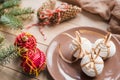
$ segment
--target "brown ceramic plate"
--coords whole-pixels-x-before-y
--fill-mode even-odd
[[[67,37],[61,33],[62,34],[60,34],[53,39],[49,46],[47,50],[47,66],[48,70],[52,76],[55,80],[120,80],[120,44],[116,38],[113,35],[111,40],[113,41],[116,46],[117,50],[116,54],[111,58],[107,59],[105,62],[105,66],[103,70],[102,74],[101,74],[94,78],[89,77],[84,74],[81,70],[80,65],[80,61],[82,60],[79,60],[76,62],[72,64],[67,63],[63,61],[60,57],[58,53],[58,44],[61,44],[62,50],[64,54],[65,57],[69,59],[71,55],[70,56],[71,48],[70,50],[71,39],[68,37]],[[93,44],[98,38],[103,38],[106,33],[108,33],[104,31],[99,29],[88,27],[78,27],[80,28],[75,28],[65,31],[65,32],[70,34],[74,36],[74,32],[77,30],[80,30],[81,32],[81,36],[88,38]]]

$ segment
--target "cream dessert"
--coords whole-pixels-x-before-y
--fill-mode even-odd
[[[109,32],[105,37],[104,39],[100,39],[96,40],[94,46],[96,54],[97,54],[103,58],[104,59],[106,59],[113,56],[114,54],[115,56],[116,51],[116,47],[114,43],[109,39],[111,39],[111,35]]]
[[[88,53],[90,53],[90,52],[92,48],[92,44],[87,38],[81,37],[80,32],[81,31],[76,31],[75,33],[75,37],[74,37],[67,33],[63,33],[66,35],[70,37],[71,39],[72,37],[72,46],[71,46],[74,53],[73,54],[74,57],[77,58],[81,58]]]
[[[94,54],[94,51],[92,51],[91,54],[87,55],[84,56],[81,61],[81,65],[80,63],[82,71],[88,76],[92,77],[96,77],[98,75],[102,73],[104,67],[104,63],[103,59],[99,56]]]

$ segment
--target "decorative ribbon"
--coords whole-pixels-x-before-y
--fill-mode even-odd
[[[72,40],[73,38],[73,43],[75,46],[76,47],[75,50],[74,50],[71,52],[72,56],[79,50],[79,51],[78,55],[76,59],[72,61],[68,60],[64,57],[62,51],[61,50],[60,43],[59,46],[59,50],[58,48],[59,54],[64,61],[68,63],[72,63],[77,61],[80,57],[82,54],[82,52],[84,56],[83,48],[82,50],[81,44],[81,40],[80,31],[76,31],[75,33],[76,37],[75,38],[69,34],[67,33],[65,33],[63,34],[71,38]]]
[[[58,17],[56,25],[57,24],[59,24],[61,20],[61,13],[59,12],[66,11],[69,7],[70,6],[66,3],[62,3],[61,5],[54,10],[51,10],[47,9],[39,12],[40,15],[39,16],[40,19],[45,21],[39,23],[33,24],[27,27],[26,29],[28,29],[34,26],[40,26],[40,30],[39,30],[42,35],[44,38],[45,41],[46,39],[46,35],[44,33],[42,28],[46,25],[48,25],[52,24],[50,21],[50,19],[54,16],[52,15],[57,14]]]

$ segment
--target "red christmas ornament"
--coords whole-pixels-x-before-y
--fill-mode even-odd
[[[22,56],[22,61],[21,65],[23,68],[24,72],[31,74],[29,75],[34,75],[39,76],[37,75],[41,72],[40,71],[45,69],[46,63],[46,57],[44,53],[37,48],[33,50],[28,50],[25,55],[24,53]]]
[[[22,32],[24,33],[22,33],[19,35],[17,37],[15,41],[14,45],[18,47],[17,50],[18,48],[18,53],[20,54],[22,61],[21,65],[23,68],[24,72],[31,74],[29,75],[34,75],[39,76],[37,75],[41,72],[40,71],[45,69],[46,63],[46,58],[45,54],[36,47],[37,45],[37,44],[36,40],[34,36],[28,33]]]
[[[22,32],[24,33],[22,33],[19,35],[17,37],[15,41],[14,45],[20,48],[32,49],[36,48],[36,40],[34,36],[28,33]]]

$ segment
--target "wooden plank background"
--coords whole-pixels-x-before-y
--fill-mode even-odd
[[[29,30],[25,30],[25,29],[22,31],[28,32],[32,34],[36,37],[38,44],[39,49],[43,50],[46,54],[46,50],[49,44],[55,36],[64,31],[75,27],[86,26],[98,28],[104,30],[106,30],[108,26],[108,24],[102,20],[99,16],[95,15],[82,11],[82,12],[78,14],[76,18],[73,19],[62,23],[58,25],[52,26],[51,27],[47,26],[44,27],[44,33],[46,34],[47,38],[47,40],[44,40],[40,33],[38,28],[37,26],[35,27],[30,28]],[[25,76],[22,72],[20,65],[20,61],[18,57],[17,59],[16,59],[9,64],[5,66],[5,67],[1,69],[0,74],[0,80],[53,80],[50,76],[47,70],[44,71],[40,73],[40,75],[36,78],[32,78],[28,76]],[[36,10],[34,11],[38,11],[37,10],[45,0],[22,0],[21,8],[22,7],[33,7],[31,8]],[[19,32],[20,31],[15,31],[3,30],[5,31],[9,31],[9,33],[3,32],[5,35],[6,39],[6,43],[10,43],[9,44],[13,43],[15,39],[15,35],[12,35],[15,34],[17,35]],[[38,20],[37,19],[36,12],[34,14],[34,19],[29,22],[25,23],[24,27],[28,26],[34,23],[37,23]],[[11,33],[12,33],[12,34],[8,34]]]

